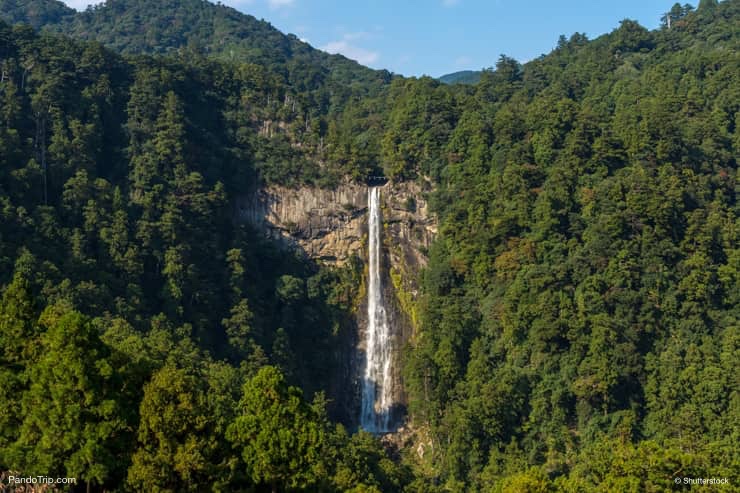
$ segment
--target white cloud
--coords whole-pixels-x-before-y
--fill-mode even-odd
[[[358,31],[351,31],[340,25],[341,26],[335,26],[335,30],[340,34],[340,39],[329,43],[319,48],[325,51],[335,54],[339,53],[364,65],[370,65],[376,63],[380,58],[380,52],[361,47],[360,45],[377,38],[379,31],[382,31],[382,27],[376,25],[373,31],[364,30]]]
[[[289,7],[293,5],[295,1],[296,0],[268,0],[268,4],[271,9],[278,9],[284,7]]]
[[[93,5],[97,4],[102,3],[103,0],[96,0],[98,1],[90,0],[64,0],[64,3],[73,8],[77,10],[82,11],[86,9],[88,5]]]
[[[324,51],[335,54],[339,53],[364,65],[372,64],[379,60],[380,56],[378,52],[365,49],[357,46],[350,43],[351,39],[346,38],[341,40],[331,42],[320,48]]]
[[[466,67],[472,64],[472,62],[473,62],[471,58],[467,56],[461,56],[457,58],[456,57],[455,64],[457,67]]]

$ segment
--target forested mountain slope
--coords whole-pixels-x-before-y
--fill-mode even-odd
[[[523,66],[505,56],[474,85],[449,86],[429,78],[395,79],[361,68],[357,85],[342,84],[350,74],[317,52],[300,55],[302,45],[276,43],[276,53],[241,45],[234,58],[176,22],[143,34],[133,30],[133,19],[166,15],[159,2],[114,2],[71,18],[36,0],[1,3],[12,18],[102,41],[130,53],[124,56],[94,44],[0,23],[0,341],[0,379],[14,399],[0,410],[0,470],[75,477],[97,489],[263,491],[486,491],[666,491],[677,477],[724,477],[739,483],[740,406],[737,164],[740,153],[740,0],[703,1],[697,10],[676,4],[669,25],[652,32],[627,19],[614,32],[591,41],[581,34],[561,38],[555,51]],[[363,288],[360,261],[338,271],[286,255],[232,217],[237,196],[260,182],[325,186],[382,173],[395,181],[432,178],[437,190],[429,196],[441,224],[422,278],[416,333],[406,353],[405,382],[410,400],[411,441],[394,463],[369,434],[352,435],[329,421],[321,393],[308,405],[312,392],[327,388],[336,368],[336,352]],[[226,25],[234,11],[187,0],[171,6],[192,28],[200,18]],[[108,39],[107,20],[120,5],[131,24]]]
[[[75,10],[66,6],[63,2],[56,0],[3,0],[0,4],[0,19],[11,24],[27,24],[37,28],[47,25],[57,24],[69,19],[76,14]]]
[[[261,87],[261,98],[242,96],[241,106],[247,108],[253,126],[260,128],[259,136],[268,136],[253,147],[263,181],[282,184],[317,183],[323,186],[336,185],[345,175],[357,179],[377,173],[378,164],[373,143],[378,140],[379,122],[374,118],[367,118],[371,106],[376,112],[392,78],[388,71],[370,69],[340,55],[331,55],[316,49],[292,35],[283,34],[268,23],[225,6],[201,0],[170,0],[153,2],[144,0],[111,0],[78,13],[56,0],[9,0],[0,2],[0,18],[10,23],[28,23],[43,30],[97,42],[125,55],[163,55],[183,61],[206,58],[241,67],[241,79],[250,78],[251,85]]]
[[[0,23],[0,283],[4,287],[0,301],[0,379],[15,398],[0,411],[0,469],[74,478],[97,489],[128,488],[136,490],[245,489],[260,483],[333,490],[364,482],[386,489],[405,474],[387,460],[379,444],[365,434],[350,438],[327,420],[322,396],[310,406],[302,398],[328,387],[336,372],[339,342],[351,328],[348,320],[360,283],[357,266],[331,271],[293,257],[233,220],[235,196],[256,185],[253,164],[257,154],[277,154],[276,136],[264,137],[255,121],[287,109],[284,103],[249,106],[280,94],[257,65],[225,65],[194,56],[185,61],[142,58],[128,61],[96,44],[79,43]],[[268,420],[275,409],[281,414],[278,430],[250,420],[261,414]],[[297,452],[303,458],[286,468],[284,454]],[[258,444],[251,439],[254,425],[265,431]],[[256,398],[263,391],[276,400]],[[354,454],[337,458],[338,449]],[[245,380],[254,386],[242,391]]]
[[[268,23],[223,5],[200,0],[110,0],[78,13],[56,0],[6,0],[0,8],[0,18],[12,24],[20,22],[85,40],[97,41],[118,52],[126,54],[169,54],[185,49],[224,60],[254,63],[280,74],[297,89],[315,89],[328,80],[367,90],[389,81],[390,75],[387,71],[375,71],[339,55],[331,55],[316,49],[292,35],[283,34]]]
[[[589,42],[581,34],[562,39],[555,51],[522,67],[505,57],[459,100],[456,126],[449,131],[438,193],[433,196],[442,225],[425,276],[420,331],[408,354],[407,381],[414,419],[433,446],[429,466],[442,491],[670,491],[675,477],[728,477],[734,485],[740,473],[736,443],[740,435],[740,363],[737,168],[740,151],[740,1],[706,2],[695,12],[674,8],[672,26],[652,33],[627,20],[615,32]]]
[[[448,84],[473,84],[477,83],[480,79],[480,71],[475,71],[467,70],[452,73],[439,77],[438,81]]]

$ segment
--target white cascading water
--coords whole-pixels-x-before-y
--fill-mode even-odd
[[[380,204],[380,187],[370,187],[368,196],[369,218],[369,251],[368,298],[368,323],[365,337],[366,361],[362,390],[362,406],[360,424],[363,429],[372,433],[385,433],[391,431],[391,413],[393,403],[391,365],[392,354],[391,349],[391,332],[383,297],[383,290],[381,272],[381,236],[382,222]]]

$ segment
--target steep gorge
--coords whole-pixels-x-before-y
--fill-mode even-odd
[[[362,184],[345,183],[334,189],[311,187],[292,188],[273,186],[257,188],[242,196],[237,205],[238,219],[252,225],[263,234],[284,247],[312,260],[341,268],[354,257],[362,260],[364,284],[368,283],[368,187]],[[425,182],[387,182],[380,187],[380,206],[382,211],[381,236],[382,243],[379,258],[383,301],[387,306],[387,318],[391,328],[392,367],[389,392],[395,405],[391,411],[395,421],[404,414],[406,399],[401,378],[401,349],[413,334],[415,317],[414,302],[418,294],[418,272],[427,262],[427,251],[437,232],[437,222],[430,212],[426,195],[431,189],[431,183]],[[359,425],[366,333],[368,325],[368,301],[365,293],[358,302],[353,314],[355,329],[339,348],[344,360],[336,382],[329,391],[329,396],[337,405],[339,418],[353,428]]]

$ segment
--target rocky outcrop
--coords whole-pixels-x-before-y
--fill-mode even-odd
[[[393,298],[400,315],[407,319],[407,329],[411,329],[416,325],[416,312],[415,303],[418,293],[418,274],[422,267],[426,266],[428,250],[437,232],[437,223],[430,211],[426,195],[432,186],[427,182],[422,186],[416,183],[402,183],[391,187],[385,194],[383,217],[385,225],[385,235],[384,239],[388,260],[389,285],[393,290]],[[404,343],[410,335],[407,330],[404,336]]]

